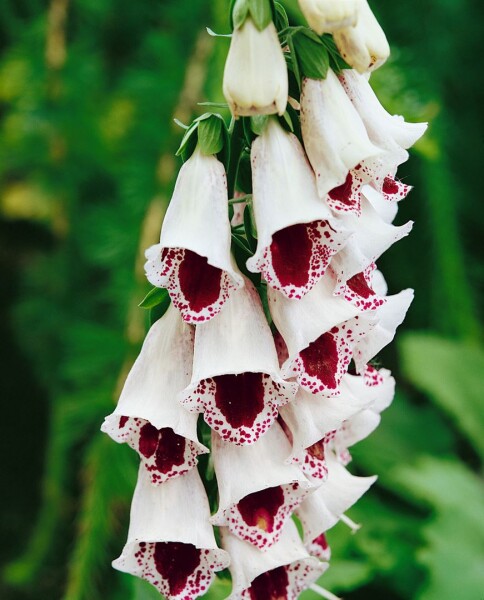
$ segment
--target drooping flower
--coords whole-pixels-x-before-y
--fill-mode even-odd
[[[271,287],[280,291],[289,298],[300,298],[311,289],[324,273],[333,255],[342,248],[349,234],[336,228],[335,221],[327,204],[318,197],[315,179],[301,146],[295,135],[284,131],[276,120],[271,119],[263,133],[253,142],[251,156],[253,179],[253,203],[258,239],[255,255],[247,261],[247,268],[253,272],[261,272]]]
[[[320,35],[324,33],[331,33],[341,28],[348,27],[352,27],[356,24],[358,15],[358,4],[357,0],[299,0],[299,4],[302,12],[309,25],[314,31]]]
[[[328,466],[328,478],[313,494],[309,495],[297,509],[296,512],[303,526],[305,544],[308,549],[313,547],[320,536],[337,523],[345,512],[365,493],[376,480],[376,476],[368,477],[357,477],[350,474],[338,461],[333,453],[329,451],[326,458]]]
[[[291,451],[290,444],[277,421],[263,437],[251,446],[238,446],[225,441],[214,433],[212,437],[212,451],[219,492],[219,505],[218,510],[211,520],[214,525],[227,526],[232,533],[261,549],[272,546],[279,539],[282,529],[294,510],[308,494],[312,485],[297,466],[285,464],[284,459]]]
[[[373,186],[384,195],[387,200],[396,201],[403,199],[410,192],[411,187],[395,179],[397,167],[408,159],[408,149],[415,144],[424,133],[427,127],[427,123],[408,123],[400,116],[390,114],[384,109],[373,90],[367,78],[353,70],[345,69],[339,74],[340,81],[363,122],[367,131],[369,138],[373,143],[383,150],[381,154],[365,162],[366,173]]]
[[[336,282],[333,274],[329,270],[312,290],[299,301],[289,300],[275,290],[268,290],[268,298],[271,315],[288,348],[289,357],[283,365],[281,370],[282,376],[286,378],[296,376],[299,384],[310,392],[333,396],[338,394],[338,386],[349,365],[356,339],[374,325],[370,320],[362,321],[360,311],[352,304],[333,294]]]
[[[210,510],[204,487],[197,470],[192,470],[183,476],[169,481],[160,486],[153,486],[145,470],[141,466],[132,503],[128,539],[120,557],[113,561],[113,567],[121,571],[129,573],[145,579],[159,590],[167,600],[182,600],[198,598],[209,588],[215,573],[229,566],[230,558],[226,551],[217,547],[212,527],[209,522]]]
[[[360,393],[367,391],[362,377],[356,377],[346,373],[342,378],[338,391],[338,396],[332,398],[310,393],[300,388],[294,400],[280,409],[280,415],[282,419],[284,428],[292,445],[291,453],[287,460],[300,465],[303,472],[317,479],[323,479],[327,476],[326,453],[326,447],[333,438],[334,432],[341,429],[346,421],[371,404],[373,397]]]
[[[283,53],[279,41],[277,31],[272,21],[260,32],[249,15],[240,27],[234,30],[225,66],[223,82],[223,93],[234,116],[248,116],[260,114],[272,114],[277,113],[281,115],[285,112],[288,96],[288,80],[287,69]]]
[[[328,568],[328,564],[310,556],[304,547],[294,522],[289,520],[282,531],[279,541],[270,548],[261,553],[259,549],[231,534],[227,528],[221,528],[222,545],[231,556],[230,570],[232,577],[232,592],[228,600],[261,600],[280,599],[295,600],[303,590],[308,588]]]
[[[367,0],[358,0],[358,19],[355,27],[348,27],[334,31],[334,39],[341,55],[346,62],[360,73],[363,73],[377,69],[386,61],[390,54],[390,50],[386,36],[370,8]]]
[[[247,279],[244,287],[233,293],[221,312],[209,322],[198,325],[196,329],[192,381],[183,393],[182,404],[191,411],[204,413],[204,419],[222,438],[237,444],[252,444],[268,430],[277,417],[278,408],[294,397],[298,385],[283,380],[280,375],[277,355],[272,335],[264,314],[260,299],[253,285]]]
[[[381,421],[381,414],[391,403],[394,397],[395,389],[395,381],[388,369],[379,370],[367,364],[362,375],[358,376],[348,376],[352,379],[348,382],[359,396],[368,405],[362,410],[347,419],[337,431],[330,442],[330,446],[335,452],[341,464],[347,464],[352,460],[348,449],[358,442],[364,439],[374,431]]]
[[[375,272],[376,268],[376,263],[371,263],[362,271],[354,275],[345,281],[342,281],[335,286],[334,294],[343,298],[348,302],[353,303],[356,307],[362,311],[376,310],[386,302],[386,298],[378,293],[374,280],[380,276],[378,271]]]
[[[364,272],[371,265],[388,249],[395,243],[407,235],[411,231],[413,224],[412,220],[401,226],[395,226],[385,221],[366,198],[366,191],[371,187],[365,186],[362,190],[361,212],[360,216],[350,213],[340,214],[339,221],[344,228],[352,232],[344,248],[332,258],[331,268],[336,277],[338,289],[348,285],[349,280],[356,275]]]
[[[190,381],[193,352],[193,328],[184,322],[176,308],[171,305],[163,317],[153,324],[144,342],[141,352],[128,376],[115,411],[105,419],[101,429],[118,442],[126,442],[139,453],[143,466],[150,474],[152,483],[159,484],[173,477],[181,475],[196,465],[196,456],[209,450],[197,440],[197,417],[183,408],[176,399]]]
[[[147,260],[145,267],[147,278],[155,286],[167,288],[174,304],[180,311],[187,322],[196,323],[208,320],[218,313],[231,293],[243,285],[243,280],[235,265],[230,253],[231,235],[228,217],[228,205],[226,175],[222,163],[213,155],[205,156],[198,147],[181,168],[172,198],[165,216],[159,244],[151,247],[145,252]]]
[[[301,98],[301,128],[306,152],[317,179],[318,192],[321,199],[326,199],[336,208],[350,207],[357,202],[359,190],[363,182],[358,176],[356,168],[367,160],[381,153],[381,149],[374,145],[369,138],[363,122],[334,72],[329,68],[325,80],[303,79]]]

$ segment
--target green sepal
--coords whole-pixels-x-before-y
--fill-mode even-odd
[[[263,31],[272,21],[272,8],[270,0],[235,0],[232,5],[231,14],[231,22],[233,29],[239,29],[244,23],[248,16],[250,16],[259,31]]]
[[[202,154],[208,156],[220,153],[224,146],[223,130],[224,122],[214,114],[200,121],[198,128],[198,143]]]
[[[284,129],[296,135],[302,143],[302,136],[301,132],[300,119],[297,111],[288,103],[286,107],[286,110],[283,116],[279,118],[279,122]]]
[[[169,300],[169,295],[166,289],[157,287],[153,287],[143,299],[138,306],[145,309],[150,309],[160,304],[165,302],[167,297]]]
[[[310,29],[305,27],[301,27],[296,29],[292,34],[292,43],[299,69],[301,77],[307,77],[313,79],[325,79],[329,66],[329,56],[327,48],[318,35]]]
[[[215,155],[222,161],[227,169],[230,157],[230,139],[224,119],[217,113],[205,113],[193,121],[187,130],[176,153],[177,156],[181,156],[184,162],[189,158],[194,151],[198,143],[201,153],[207,156]]]
[[[268,123],[269,115],[256,115],[251,117],[250,118],[250,122],[251,130],[257,135],[261,135],[264,131]]]

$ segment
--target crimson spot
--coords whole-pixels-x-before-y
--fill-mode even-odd
[[[350,171],[349,172],[344,183],[332,189],[328,194],[331,199],[335,200],[347,205],[351,206],[354,202],[351,198],[352,191],[353,177]]]
[[[177,434],[170,428],[162,428],[158,430],[151,423],[147,423],[140,429],[139,450],[144,457],[149,458],[156,452],[155,458],[155,462],[157,470],[163,473],[168,473],[176,466],[181,466],[184,462],[184,458],[186,442],[185,438]]]
[[[396,181],[390,177],[385,177],[382,188],[383,193],[391,195],[394,194],[398,193],[399,189],[398,185]]]
[[[365,298],[365,299],[375,294],[375,293],[368,284],[364,276],[363,271],[351,277],[347,282],[347,286],[356,294],[361,297]]]
[[[325,438],[322,439],[315,443],[311,446],[307,448],[308,454],[317,459],[321,461],[325,459]]]
[[[221,289],[221,284],[222,270],[208,264],[207,259],[189,250],[184,250],[184,257],[179,266],[178,276],[181,290],[192,311],[199,312],[217,301],[220,295]]]
[[[279,509],[284,503],[284,493],[281,486],[276,486],[247,495],[236,505],[244,521],[250,526],[255,526],[269,533],[273,531],[275,517]]]
[[[303,287],[308,283],[310,271],[310,266],[312,251],[312,243],[309,237],[307,224],[297,224],[281,230],[275,233],[270,248],[272,259],[272,264],[277,277],[282,286],[293,285],[299,287]]]
[[[308,375],[319,379],[328,388],[333,389],[337,387],[336,378],[338,363],[338,353],[336,340],[331,331],[323,334],[302,351],[301,350],[300,356],[304,364],[305,370]]]
[[[183,592],[186,586],[188,578],[196,569],[200,563],[201,551],[191,544],[187,544],[178,542],[155,542],[154,557],[155,567],[162,577],[168,584],[171,595],[176,596]]]
[[[264,410],[264,395],[263,374],[247,372],[239,375],[225,375],[213,377],[216,385],[215,398],[215,404],[224,416],[227,421],[232,427],[237,428],[244,426],[251,428],[258,415]]]
[[[263,573],[254,579],[249,589],[250,599],[253,600],[286,600],[288,597],[289,580],[286,567],[282,566],[275,569]]]

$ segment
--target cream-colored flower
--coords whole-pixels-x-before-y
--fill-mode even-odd
[[[284,114],[288,97],[288,78],[287,69],[283,53],[280,45],[276,28],[272,21],[264,30],[259,31],[250,17],[247,17],[241,27],[234,30],[225,66],[223,84],[223,91],[232,112],[234,116],[248,116],[260,114]]]
[[[346,62],[356,70],[361,73],[374,70],[381,66],[387,59],[390,54],[390,49],[386,36],[370,8],[368,4],[367,0],[358,0],[358,18],[356,26],[343,28],[334,32],[334,39],[339,51]]]
[[[339,29],[347,27],[352,27],[356,25],[358,13],[358,4],[357,0],[298,0],[301,10],[309,25],[314,31],[320,35],[324,33],[332,33]]]

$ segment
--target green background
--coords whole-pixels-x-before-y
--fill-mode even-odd
[[[127,531],[129,503],[135,481],[137,456],[98,432],[104,415],[112,411],[119,388],[146,332],[147,314],[136,306],[149,288],[143,276],[143,250],[156,240],[179,163],[173,156],[183,131],[172,122],[175,116],[185,123],[205,110],[196,103],[203,100],[221,101],[221,75],[229,40],[208,37],[203,26],[228,33],[228,2],[217,0],[0,0],[0,377],[2,393],[1,600],[148,600],[159,597],[148,585],[111,570],[110,561],[119,554]],[[373,76],[374,84],[385,107],[412,120],[430,120],[430,129],[398,176],[416,187],[402,205],[397,221],[415,220],[414,231],[378,261],[393,293],[414,286],[417,296],[395,343],[380,356],[398,378],[398,394],[377,432],[354,449],[353,472],[379,475],[379,483],[348,515],[365,525],[354,537],[341,523],[328,534],[333,550],[332,565],[321,583],[348,600],[482,600],[484,596],[484,497],[482,477],[484,450],[483,407],[480,382],[484,368],[479,315],[484,266],[481,260],[484,86],[481,63],[484,8],[480,0],[407,0],[403,3],[374,0],[373,5],[393,47],[392,59]],[[223,582],[206,596],[213,600],[227,595]],[[284,2],[294,23],[299,19],[296,2]]]

